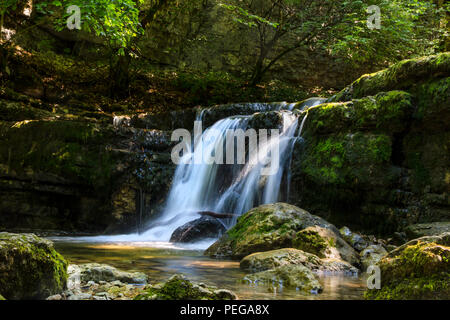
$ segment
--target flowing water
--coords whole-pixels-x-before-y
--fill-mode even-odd
[[[294,104],[281,104],[255,104],[254,108],[255,112],[275,110],[281,113],[283,123],[278,140],[271,137],[259,143],[257,152],[247,152],[245,163],[229,165],[216,163],[210,160],[215,158],[218,147],[226,144],[227,130],[246,129],[252,116],[248,115],[233,116],[218,121],[204,132],[201,136],[195,137],[189,153],[183,156],[176,170],[165,209],[157,220],[153,221],[147,231],[141,234],[69,238],[54,238],[58,250],[73,263],[83,263],[92,262],[107,263],[123,270],[144,272],[148,274],[152,283],[166,279],[175,273],[182,273],[192,280],[209,283],[221,287],[233,290],[242,299],[360,299],[364,290],[363,279],[359,277],[328,275],[319,275],[325,291],[319,295],[304,295],[294,290],[245,284],[240,281],[246,273],[239,268],[239,262],[228,260],[216,260],[203,256],[201,252],[218,239],[208,239],[201,242],[182,246],[169,243],[172,232],[178,227],[199,217],[197,211],[212,211],[220,213],[233,213],[237,216],[256,206],[286,200],[289,193],[290,166],[294,144],[299,139],[307,117],[306,113],[298,126],[298,113],[292,113]],[[279,147],[279,168],[273,175],[262,175],[262,169],[267,166],[267,161],[271,156],[275,142]],[[325,99],[309,99],[303,105],[297,106],[298,111],[322,103]],[[222,221],[228,229],[236,223],[236,217]],[[203,112],[200,112],[197,120],[202,120]],[[196,157],[200,157],[203,161],[196,163]],[[120,122],[116,118],[115,125]]]
[[[295,299],[299,300],[324,299],[342,300],[349,299],[362,299],[365,286],[364,277],[359,277],[328,275],[318,275],[325,291],[317,295],[305,295],[295,290],[278,287],[275,288],[263,285],[257,286],[240,282],[246,273],[240,269],[238,261],[213,259],[203,256],[201,250],[195,250],[190,247],[179,247],[169,243],[152,243],[150,247],[148,242],[89,242],[93,239],[85,238],[73,238],[57,239],[53,238],[57,250],[72,263],[78,264],[95,262],[108,264],[125,271],[138,271],[146,273],[149,277],[149,282],[153,284],[167,279],[174,274],[181,273],[191,280],[214,285],[234,291],[240,299]]]

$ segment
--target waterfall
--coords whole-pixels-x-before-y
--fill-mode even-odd
[[[298,116],[291,111],[296,104],[281,103],[277,105],[271,105],[272,110],[281,112],[283,122],[278,140],[270,138],[264,143],[260,143],[256,154],[247,154],[246,164],[207,164],[213,156],[217,146],[223,146],[226,142],[226,130],[246,129],[252,116],[232,116],[218,121],[205,131],[201,137],[196,139],[192,145],[189,153],[183,155],[181,162],[176,169],[171,189],[168,196],[166,206],[160,217],[149,225],[148,230],[141,235],[147,240],[156,241],[168,241],[173,231],[178,227],[188,222],[199,218],[198,211],[211,211],[221,213],[235,213],[235,217],[224,221],[224,225],[228,228],[234,225],[238,216],[259,205],[273,203],[280,201],[286,201],[288,196],[290,175],[289,169],[295,142],[300,135],[306,119],[305,115],[298,131]],[[279,143],[279,167],[275,174],[269,175],[262,175],[261,170],[265,165],[264,159],[270,155],[271,147],[275,143]],[[319,99],[315,101],[308,100],[296,108],[300,110],[319,104],[323,101]],[[196,150],[201,150],[203,162],[195,164],[192,160],[198,155]],[[202,120],[204,110],[198,115],[197,120]],[[251,156],[255,158],[255,162],[250,161]],[[284,194],[280,191],[284,185]],[[255,109],[262,109],[259,104]]]

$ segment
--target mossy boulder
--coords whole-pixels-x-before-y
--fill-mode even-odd
[[[293,240],[293,247],[316,255],[321,258],[326,258],[346,261],[347,262],[353,265],[359,265],[359,257],[356,251],[344,240],[332,230],[318,226],[311,226],[299,231],[295,236]]]
[[[381,290],[367,290],[364,296],[368,299],[450,299],[450,233],[445,233],[439,236],[422,237],[411,241],[392,251],[381,260],[378,264],[381,271]]]
[[[403,131],[407,126],[408,120],[411,119],[414,112],[413,99],[410,93],[402,91],[379,92],[373,96],[369,96],[344,102],[325,103],[312,107],[308,111],[308,120],[305,129],[305,136],[316,134],[325,134],[342,132],[371,131],[385,132],[391,134]]]
[[[44,299],[52,295],[62,292],[66,286],[67,276],[67,262],[53,247],[52,242],[38,237],[33,234],[15,234],[2,232],[0,235],[0,286],[2,293],[6,298],[11,300],[22,299]]]
[[[282,248],[292,247],[292,242],[297,232],[311,226],[319,226],[330,229],[338,235],[338,232],[336,228],[322,218],[312,215],[306,211],[295,206],[284,203],[276,203],[274,204],[263,205],[249,211],[237,219],[237,224],[230,229],[215,243],[205,251],[206,255],[218,257],[223,256],[227,256],[240,259],[252,253]]]
[[[343,273],[357,274],[358,270],[347,262],[337,259],[321,259],[316,255],[300,250],[291,248],[280,249],[255,253],[245,257],[240,262],[240,268],[254,273],[269,270],[288,265],[302,265],[313,271],[319,271]]]
[[[293,265],[289,264],[272,269],[251,274],[246,275],[242,280],[246,283],[259,285],[261,284],[278,288],[283,287],[295,289],[304,293],[321,293],[323,289],[316,275],[308,268],[302,265]]]
[[[6,300],[0,293],[0,301],[2,301]]]
[[[433,78],[446,77],[450,76],[450,53],[446,52],[440,54],[405,60],[395,64],[388,68],[371,74],[364,75],[336,95],[330,100],[337,101],[347,101],[356,98],[361,98],[369,95],[373,95],[381,91],[400,90],[410,89],[418,83],[426,81]]]
[[[144,292],[138,295],[134,300],[236,300],[237,296],[231,291],[224,289],[219,289],[215,287],[206,285],[202,283],[198,284],[190,281],[182,275],[174,275],[165,282],[150,286],[145,289]]]

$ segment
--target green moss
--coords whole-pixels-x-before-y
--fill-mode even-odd
[[[223,291],[220,293],[217,292],[215,287],[207,287],[206,285],[196,284],[179,275],[174,275],[169,280],[164,283],[158,284],[149,288],[144,290],[144,292],[136,296],[134,300],[227,300],[232,299],[232,293],[228,293]]]
[[[43,172],[52,173],[60,176],[89,184],[98,190],[110,187],[111,174],[114,170],[117,156],[108,151],[105,147],[112,138],[112,131],[107,128],[100,129],[98,125],[86,122],[68,121],[23,121],[18,122],[2,134],[3,142],[0,146],[0,162],[7,165],[7,170],[19,173],[36,173]]]
[[[382,285],[381,290],[368,290],[365,294],[366,299],[448,299],[450,296],[450,247],[426,242],[417,241],[415,244],[407,245],[398,252],[391,253],[380,261]]]
[[[329,244],[316,232],[312,230],[302,230],[296,234],[296,236],[293,242],[294,248],[302,250],[306,252],[314,254],[322,258],[326,257],[325,256],[325,251],[328,247]]]
[[[6,300],[0,293],[0,301],[2,301]]]
[[[54,250],[51,243],[32,235],[21,235],[4,233],[0,233],[0,258],[4,261],[2,269],[7,270],[6,275],[0,277],[0,285],[4,295],[11,299],[24,298],[45,298],[49,296],[63,291],[65,287],[67,278],[67,269],[68,263],[59,253]]]
[[[337,94],[332,100],[335,101],[344,101],[376,94],[384,91],[409,89],[421,82],[425,82],[432,78],[449,76],[450,72],[450,53],[447,52],[436,55],[400,61],[388,68],[375,73],[364,75],[358,79],[349,86]]]
[[[392,149],[390,137],[382,134],[378,135],[357,133],[356,134],[340,135],[331,136],[327,138],[315,138],[308,140],[305,149],[301,164],[302,172],[321,184],[342,184],[346,183],[351,184],[360,181],[367,181],[370,177],[378,172],[376,169],[381,170],[390,160]]]

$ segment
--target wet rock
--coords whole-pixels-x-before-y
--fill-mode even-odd
[[[370,245],[361,252],[360,254],[363,271],[367,270],[368,266],[375,265],[388,253],[385,248],[381,245]]]
[[[327,258],[347,261],[348,262],[353,265],[359,265],[359,256],[355,250],[336,233],[329,229],[318,226],[311,226],[298,232],[293,240],[293,246],[304,251],[315,254],[321,258]]]
[[[437,222],[409,225],[405,230],[406,235],[410,239],[414,239],[419,237],[439,235],[446,232],[450,232],[450,222],[446,221],[441,222]]]
[[[381,286],[380,290],[373,289],[365,291],[365,298],[370,299],[449,299],[450,295],[450,233],[447,232],[438,236],[428,236],[412,240],[387,254],[377,264],[380,268],[382,276]]]
[[[356,233],[354,233],[347,227],[343,227],[339,230],[340,234],[344,240],[348,242],[353,248],[359,252],[366,248],[369,245],[365,239],[360,235]]]
[[[65,288],[67,277],[67,262],[54,248],[52,242],[38,237],[33,234],[17,234],[2,232],[0,235],[0,287],[3,295],[9,300],[24,299],[44,299],[52,295],[62,292]]]
[[[316,275],[309,269],[302,265],[285,265],[273,269],[246,275],[242,281],[252,284],[263,284],[278,287],[284,287],[297,289],[305,293],[318,293],[322,292],[322,287]]]
[[[182,226],[181,226],[174,231],[170,239],[170,242],[175,242],[186,243],[193,242],[207,238],[217,238],[223,234],[226,230],[223,224],[217,219],[213,217],[207,216],[202,216],[202,217],[193,221],[189,222]]]
[[[292,248],[286,248],[282,249],[274,250],[263,252],[255,253],[245,257],[241,261],[239,266],[243,269],[254,273],[268,270],[287,265],[302,265],[313,271],[333,272],[357,274],[358,270],[347,262],[336,259],[322,259],[315,255],[304,251]]]
[[[206,250],[205,254],[211,256],[228,256],[240,259],[252,253],[277,249],[292,247],[292,242],[297,232],[311,226],[319,226],[330,229],[333,232],[338,235],[339,233],[335,227],[320,217],[315,216],[300,208],[284,203],[277,203],[275,204],[263,205],[253,209],[238,218],[237,224],[226,232],[220,239]]]
[[[145,289],[144,292],[138,295],[134,300],[234,300],[238,298],[234,293],[228,290],[221,289],[203,284],[198,284],[190,281],[182,275],[175,275],[165,282],[150,286]]]
[[[72,274],[70,275],[70,279],[75,279],[79,277],[80,281],[86,283],[92,281],[102,284],[103,283],[116,281],[118,280],[123,283],[136,284],[147,284],[147,277],[144,273],[138,272],[127,272],[121,271],[111,266],[105,264],[91,263],[76,266],[71,269]],[[76,283],[76,280],[73,281]]]

